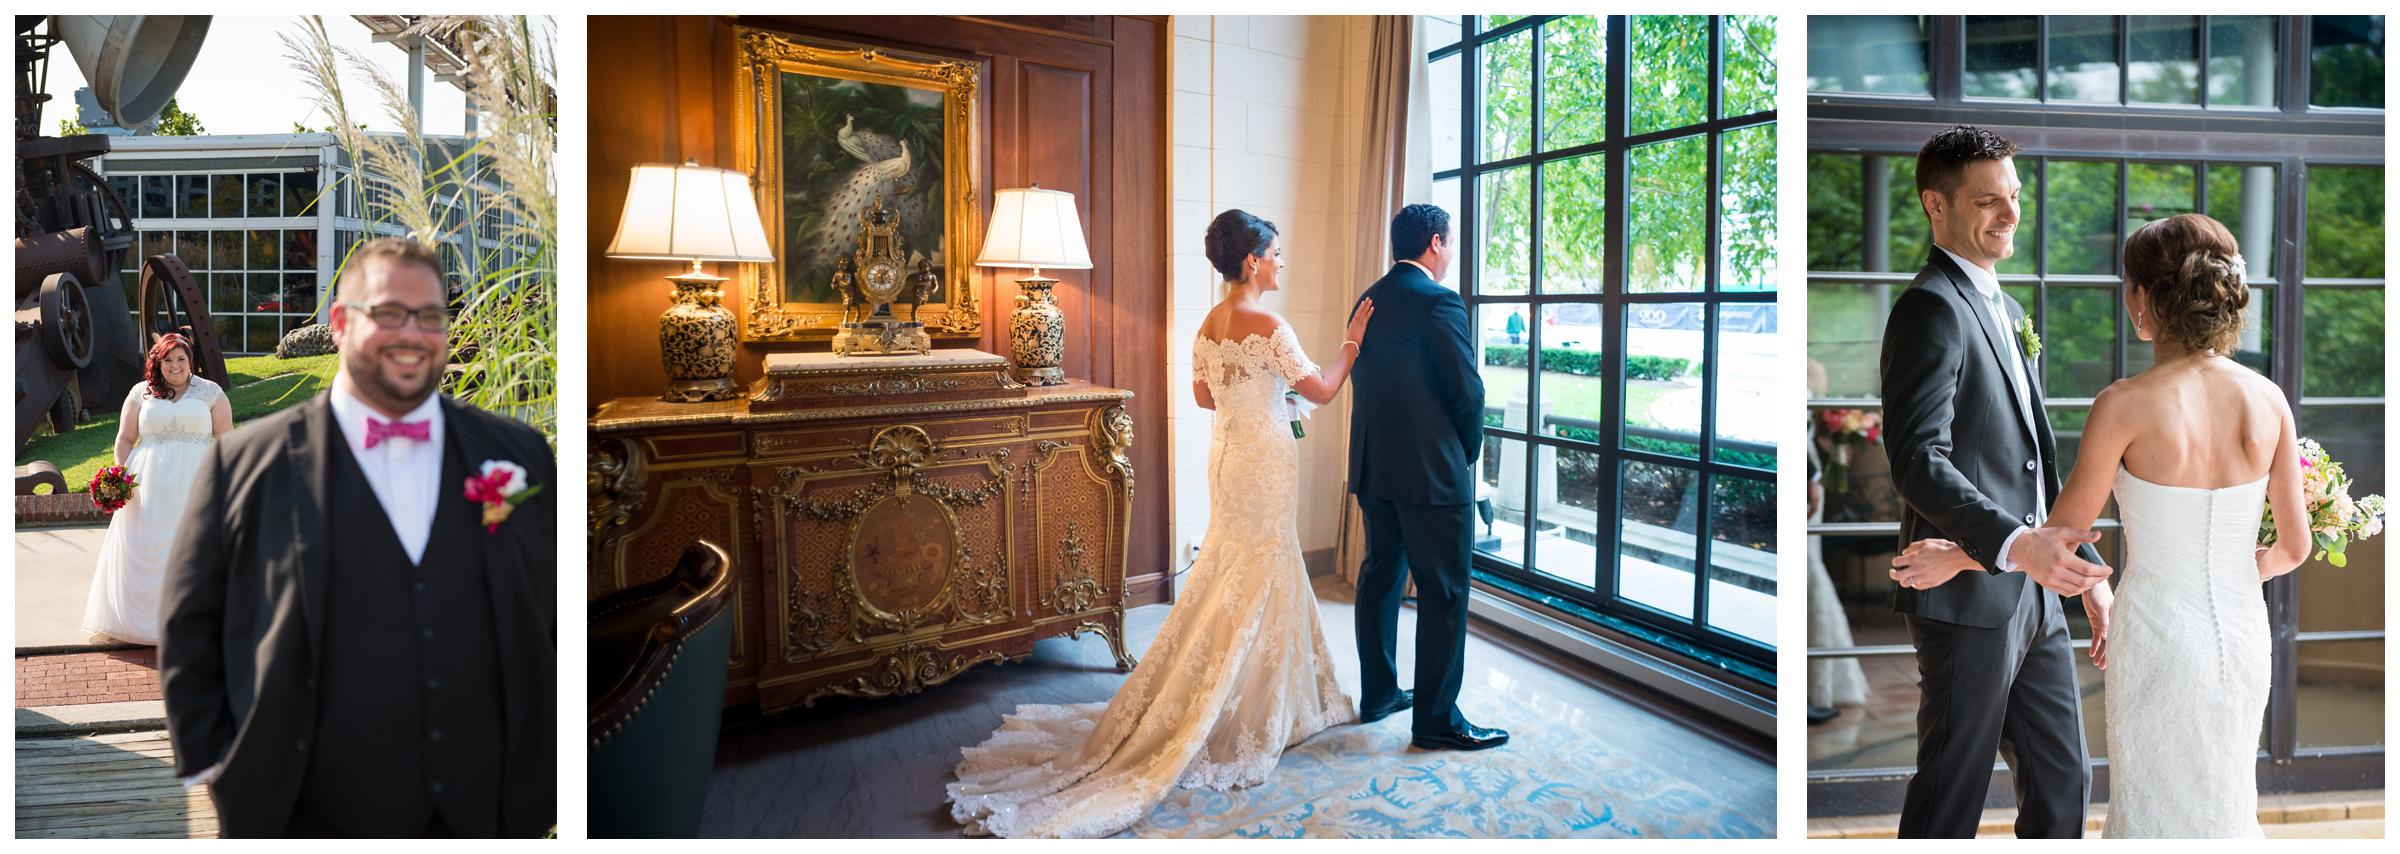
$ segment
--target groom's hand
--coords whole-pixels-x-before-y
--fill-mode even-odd
[[[2098,542],[2097,532],[2045,527],[2024,531],[2011,546],[2009,557],[2015,568],[2025,572],[2037,585],[2063,596],[2076,596],[2108,578],[2111,573],[2107,567],[2085,561],[2076,552],[2077,545]]]

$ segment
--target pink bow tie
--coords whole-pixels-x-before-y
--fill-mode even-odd
[[[412,421],[389,422],[371,417],[368,420],[368,430],[364,448],[371,450],[388,439],[409,439],[421,442],[428,441],[430,436],[430,423],[424,420]]]

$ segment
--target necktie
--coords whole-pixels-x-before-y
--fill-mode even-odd
[[[428,441],[430,436],[430,426],[427,420],[389,422],[371,417],[368,420],[368,430],[364,448],[372,450],[388,439],[408,439],[421,442]]]

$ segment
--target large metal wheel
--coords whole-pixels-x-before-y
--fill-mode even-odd
[[[191,277],[183,262],[174,255],[153,255],[144,262],[140,278],[141,345],[145,352],[167,333],[181,334],[194,344],[194,373],[224,385],[229,385],[221,337],[207,310],[206,294]]]
[[[94,321],[89,300],[76,277],[67,273],[56,273],[45,278],[39,290],[38,301],[41,329],[38,334],[44,350],[54,365],[65,370],[80,369],[90,364],[96,346]]]

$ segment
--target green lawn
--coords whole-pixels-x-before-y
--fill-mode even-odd
[[[1597,377],[1549,373],[1544,380],[1544,398],[1550,403],[1553,417],[1573,417],[1597,420],[1602,412],[1602,403],[1610,385]],[[1650,425],[1648,411],[1655,401],[1676,389],[1674,385],[1648,380],[1636,380],[1625,383],[1627,393],[1628,421],[1637,425]],[[1484,377],[1487,405],[1503,406],[1523,393],[1527,374],[1522,370],[1493,370],[1487,367]]]
[[[236,425],[308,400],[327,387],[338,365],[338,354],[281,360],[270,355],[227,359]],[[113,460],[113,448],[118,427],[117,415],[113,412],[62,435],[41,435],[30,442],[17,454],[20,461],[48,460],[61,468],[72,491],[82,492],[96,471]]]

